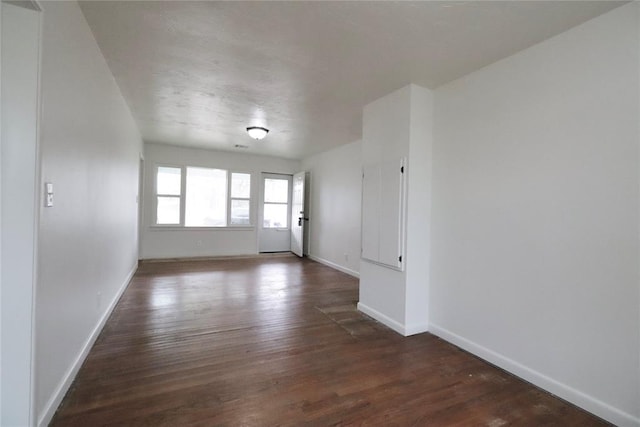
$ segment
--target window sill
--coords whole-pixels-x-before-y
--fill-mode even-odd
[[[209,227],[191,227],[168,225],[167,226],[161,225],[152,225],[148,227],[150,231],[251,231],[255,230],[255,226],[250,225],[246,226],[231,226]]]

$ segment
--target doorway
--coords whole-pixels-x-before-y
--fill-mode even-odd
[[[259,223],[259,253],[280,252],[289,252],[291,248],[291,210],[292,176],[290,175],[269,173],[262,173],[261,180],[261,193]]]
[[[138,206],[138,259],[142,259],[142,248],[143,226],[144,222],[143,219],[144,209],[143,211],[144,189],[144,159],[141,153],[139,160],[138,189],[138,194],[136,199]]]

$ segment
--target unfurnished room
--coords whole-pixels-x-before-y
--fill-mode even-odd
[[[640,427],[640,2],[622,1],[0,1],[0,426],[83,426],[603,426]]]

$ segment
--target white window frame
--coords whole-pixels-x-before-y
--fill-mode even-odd
[[[228,178],[227,182],[228,186],[227,193],[228,197],[227,210],[227,227],[253,227],[253,212],[251,200],[252,200],[253,188],[253,175],[251,172],[247,172],[234,170],[235,171],[228,170]],[[249,202],[249,224],[231,224],[231,206],[233,200],[241,200]],[[250,198],[232,197],[232,178],[234,173],[237,174],[244,174],[249,175],[250,188],[249,197]]]
[[[154,168],[154,201],[153,205],[154,209],[154,226],[163,228],[170,227],[182,227],[184,223],[185,201],[186,180],[184,179],[185,169],[183,166],[164,164],[156,164]],[[164,194],[158,194],[158,174],[159,168],[172,168],[180,170],[180,195]],[[179,222],[176,224],[158,224],[158,197],[171,197],[179,199]]]
[[[153,175],[154,200],[153,203],[153,223],[152,228],[157,229],[188,230],[218,230],[241,229],[245,230],[255,228],[252,201],[255,194],[254,173],[249,171],[225,169],[220,167],[195,165],[181,165],[161,163],[154,164]],[[195,168],[212,169],[216,169],[225,171],[227,175],[227,217],[225,226],[199,226],[189,227],[185,226],[186,200],[186,172],[189,167]],[[158,180],[158,169],[162,167],[180,169],[180,196],[172,195],[158,194],[157,182]],[[179,209],[180,221],[176,224],[158,224],[157,211],[158,197],[174,197],[180,199]],[[250,191],[249,198],[245,198],[231,197],[231,182],[233,173],[242,174],[248,174],[250,178]],[[249,201],[249,224],[231,224],[231,204],[232,200],[245,200]]]
[[[289,186],[287,196],[287,202],[268,202],[264,201],[266,192],[264,180],[269,179],[282,180],[286,180],[282,178],[262,177],[263,182],[260,183],[263,188],[263,197],[261,209],[264,214],[265,205],[285,205],[289,207],[287,215],[287,221],[288,223],[286,227],[264,227],[264,217],[262,220],[261,228],[271,230],[290,230],[292,227],[292,218],[290,210],[290,206],[292,195],[292,189],[290,184]],[[276,173],[271,175],[277,175]]]

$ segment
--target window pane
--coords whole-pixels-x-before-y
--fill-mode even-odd
[[[276,204],[264,203],[264,222],[263,224],[264,228],[288,228],[288,204]]]
[[[251,175],[243,173],[232,173],[231,184],[231,198],[250,198],[250,193]]]
[[[264,202],[284,203],[288,203],[288,179],[275,179],[265,178]]]
[[[157,174],[157,194],[166,195],[181,195],[181,168],[165,167],[158,167]]]
[[[226,226],[227,196],[227,172],[224,170],[187,167],[185,221],[185,226]]]
[[[180,224],[180,197],[157,197],[157,224]]]
[[[230,223],[233,225],[250,225],[250,204],[249,200],[231,200],[231,219]]]

